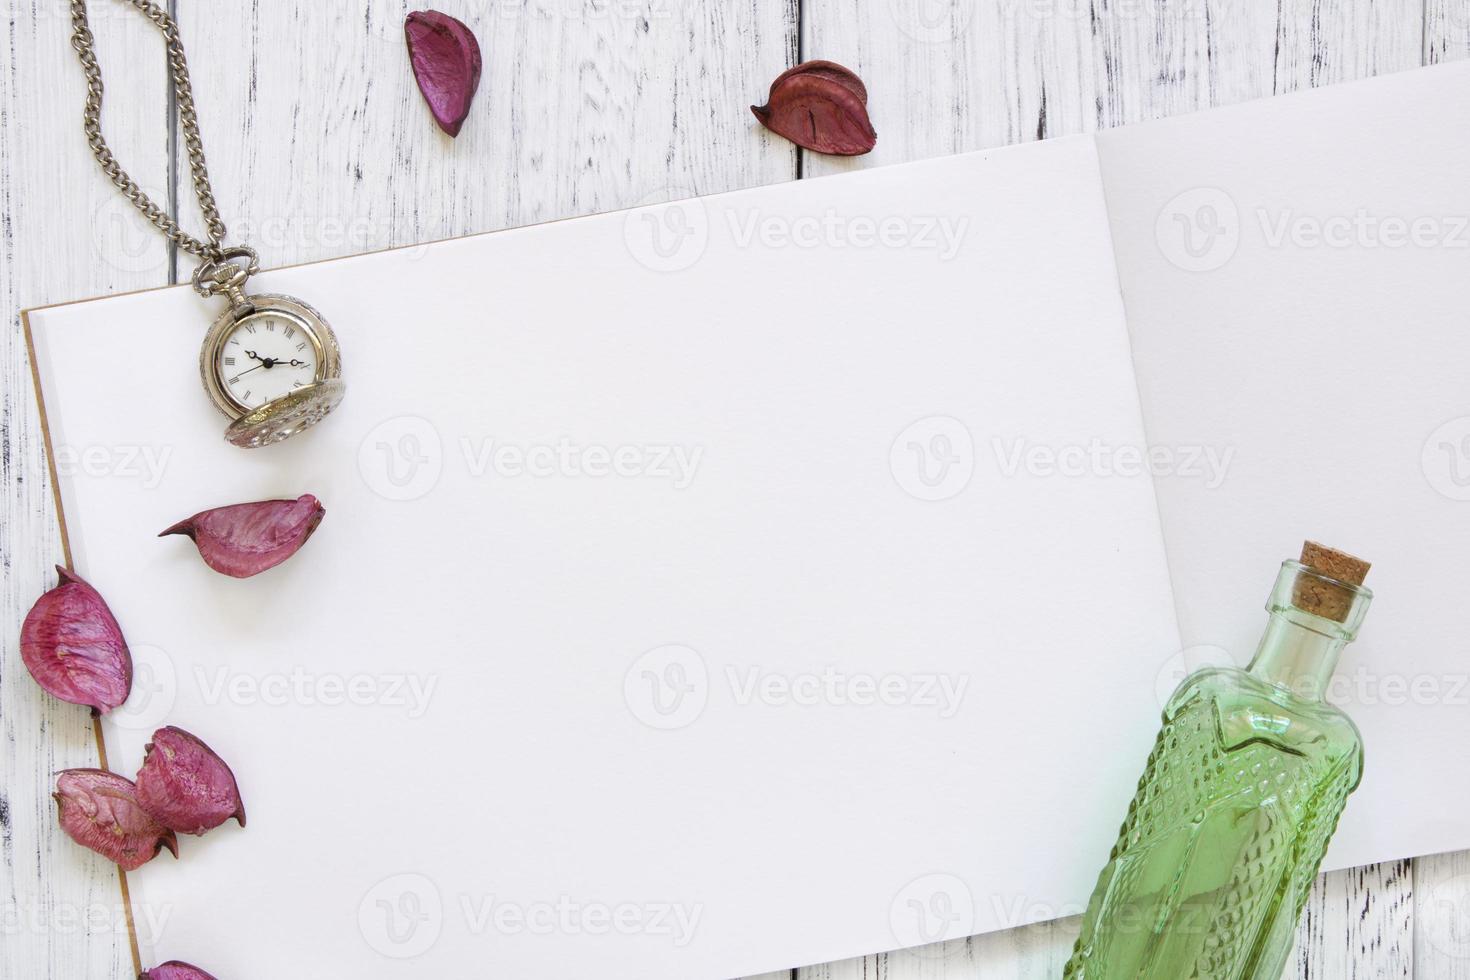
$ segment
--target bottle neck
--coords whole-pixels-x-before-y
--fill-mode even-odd
[[[1319,701],[1323,699],[1348,638],[1340,635],[1328,635],[1310,628],[1279,612],[1273,612],[1264,635],[1247,671],[1265,682],[1289,692],[1304,700]]]

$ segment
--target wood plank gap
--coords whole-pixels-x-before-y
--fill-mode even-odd
[[[166,102],[165,118],[167,137],[167,206],[170,217],[177,223],[181,222],[179,195],[179,145],[178,132],[179,122],[177,94],[173,83],[169,54],[165,43],[164,58]],[[179,254],[180,248],[171,240],[168,244],[168,263],[167,276],[169,284],[178,284]],[[166,10],[177,24],[178,18],[177,0],[166,0]]]
[[[1421,57],[1421,65],[1427,66],[1431,64],[1430,49],[1430,29],[1431,0],[1423,0],[1421,7],[1421,37],[1420,41]]]
[[[807,0],[795,0],[795,37],[796,41],[795,64],[805,63],[807,49],[805,32],[806,24],[805,17]],[[795,179],[800,180],[805,179],[805,156],[807,151],[798,145],[795,149]]]

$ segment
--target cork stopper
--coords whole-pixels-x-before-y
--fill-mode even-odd
[[[1351,590],[1323,579],[1330,579],[1353,586],[1362,585],[1371,566],[1369,562],[1313,541],[1306,541],[1299,561],[1322,578],[1299,574],[1293,589],[1293,604],[1303,610],[1336,622],[1345,622],[1354,602],[1355,594]]]

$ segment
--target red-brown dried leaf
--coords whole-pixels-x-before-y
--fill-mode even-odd
[[[174,832],[161,825],[144,811],[136,799],[134,783],[121,776],[99,769],[76,769],[63,772],[58,776],[56,798],[60,825],[73,840],[111,860],[127,871],[135,870],[153,859],[166,847],[177,858],[177,842]]]
[[[233,505],[204,511],[161,532],[160,537],[175,534],[187,535],[194,541],[205,563],[214,570],[238,578],[250,577],[281,564],[297,552],[315,531],[326,513],[314,495],[306,494],[296,500],[273,500]]]
[[[22,659],[31,675],[44,690],[63,701],[90,706],[98,713],[106,713],[127,701],[132,683],[134,663],[116,619],[97,590],[70,571],[57,566],[59,584],[36,601],[23,623],[20,643]]]
[[[482,65],[481,52],[475,35],[465,24],[453,17],[438,11],[423,11],[409,14],[405,22],[405,35],[415,79],[438,125],[451,137],[457,137],[468,114],[480,80]]]
[[[868,93],[864,83],[855,72],[837,63],[823,60],[812,60],[789,69],[776,79],[772,87],[776,88],[783,82],[797,75],[809,75],[828,78],[848,88],[865,106],[868,101]]]
[[[867,90],[860,78],[849,69],[829,61],[811,61],[786,71],[773,82],[767,104],[751,107],[757,118],[769,129],[807,149],[828,154],[853,156],[868,153],[875,147],[877,137],[866,108]]]
[[[201,969],[190,964],[179,961],[170,961],[153,968],[140,975],[139,980],[217,980],[214,976]]]
[[[180,833],[201,835],[234,817],[242,827],[246,822],[245,810],[232,769],[208,746],[189,732],[170,726],[157,730],[145,750],[145,759],[136,779],[136,798],[143,810],[165,827]]]

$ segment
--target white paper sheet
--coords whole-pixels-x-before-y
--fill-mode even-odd
[[[300,440],[251,454],[227,446],[196,379],[197,342],[214,309],[183,288],[37,311],[29,317],[75,564],[110,599],[140,662],[135,700],[107,724],[113,766],[130,774],[156,724],[194,730],[234,764],[250,812],[247,830],[222,829],[129,877],[146,956],[200,960],[221,976],[290,978],[455,976],[696,978],[741,975],[985,931],[1078,911],[1106,854],[1157,722],[1160,683],[1179,644],[1152,482],[1138,467],[1067,475],[1082,451],[1142,449],[1143,435],[1094,141],[1081,138],[533,228],[261,275],[256,288],[299,295],[325,311],[341,335],[350,392],[338,415]],[[205,506],[314,491],[329,512],[315,538],[288,564],[250,581],[227,580],[203,568],[187,540],[153,535]],[[589,449],[624,461],[624,475],[588,475]]]
[[[1259,634],[1269,567],[1308,534],[1375,561],[1369,581],[1378,594],[1361,638],[1343,658],[1332,693],[1360,726],[1366,743],[1366,774],[1337,831],[1327,863],[1336,868],[1470,846],[1470,787],[1463,758],[1470,741],[1470,649],[1461,612],[1470,574],[1470,310],[1465,297],[1470,278],[1470,66],[1457,64],[1103,134],[1099,144],[1148,432],[1156,446],[1207,451],[1230,460],[1218,485],[1166,477],[1156,481],[1185,642],[1205,661],[1216,647],[1248,655]]]

